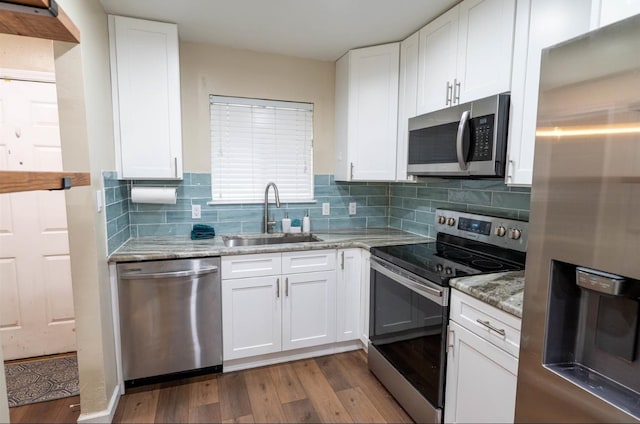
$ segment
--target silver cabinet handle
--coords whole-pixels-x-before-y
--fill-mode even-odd
[[[465,110],[462,114],[459,124],[456,137],[456,148],[458,164],[461,170],[465,170],[468,168],[468,164],[465,159],[468,152],[464,152],[464,148],[465,134],[468,134],[470,114],[470,110]]]
[[[178,178],[178,172],[177,157],[174,157],[174,174],[175,178]]]
[[[343,270],[345,269],[344,265],[345,267],[345,253],[343,250],[341,253],[341,269]]]
[[[450,351],[453,355],[453,351],[455,343],[454,341],[455,335],[455,330],[451,329],[449,325],[447,325],[447,331],[448,329],[447,338],[447,345],[448,351]]]
[[[460,94],[461,82],[456,79],[454,79],[454,89],[453,87],[454,97],[453,102],[457,104],[459,104],[460,100]]]
[[[352,161],[350,164],[350,180],[353,180],[354,176],[354,165]]]
[[[288,297],[289,295],[289,283],[288,276],[285,280],[285,296]]]
[[[475,320],[482,325],[495,332],[501,335],[501,336],[505,336],[506,333],[504,329],[499,329],[491,324],[489,321],[483,321],[480,319]]]
[[[120,279],[157,279],[168,278],[185,277],[198,276],[216,272],[219,270],[217,266],[212,267],[192,270],[180,271],[167,272],[153,273],[137,273],[133,272],[120,275]]]
[[[452,89],[453,87],[449,81],[447,81],[446,84],[446,105],[448,106],[452,105]]]
[[[276,282],[276,298],[279,298],[280,296],[280,279],[278,278]]]

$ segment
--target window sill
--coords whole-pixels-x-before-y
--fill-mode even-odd
[[[260,201],[250,200],[252,201],[244,201],[240,202],[236,201],[208,201],[206,204],[209,206],[224,205],[237,205],[256,204],[256,205],[260,204],[264,204],[264,200]],[[286,204],[302,204],[317,203],[317,200],[313,199],[308,200],[302,200],[282,201],[279,203]],[[270,198],[269,203],[274,203]]]

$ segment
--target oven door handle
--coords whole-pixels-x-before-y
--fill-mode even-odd
[[[370,262],[371,269],[377,271],[414,292],[435,302],[442,306],[446,306],[447,300],[445,297],[444,291],[423,285],[395,272],[391,269],[390,269],[380,262],[372,258]]]

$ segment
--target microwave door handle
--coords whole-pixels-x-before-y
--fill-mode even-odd
[[[469,143],[469,127],[470,111],[466,109],[462,114],[459,124],[456,139],[456,148],[458,164],[461,170],[466,170],[468,167],[468,163],[465,161],[468,155]]]

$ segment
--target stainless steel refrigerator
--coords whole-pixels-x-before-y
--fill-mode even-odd
[[[633,17],[544,50],[542,59],[524,301],[515,422],[638,422],[640,418],[640,325],[639,321],[640,273],[640,15]]]

